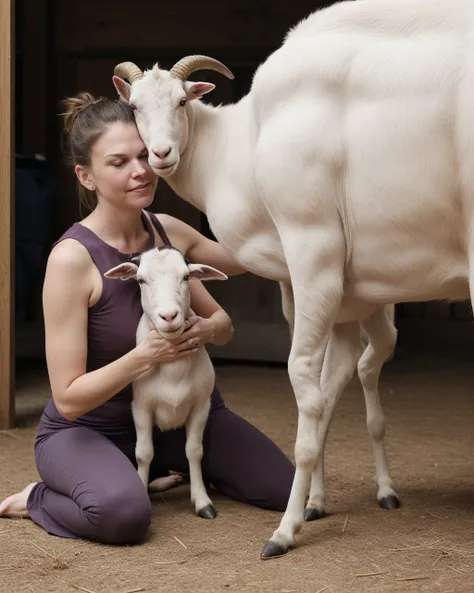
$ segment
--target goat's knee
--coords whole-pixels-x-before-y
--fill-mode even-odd
[[[375,440],[379,441],[383,439],[385,435],[386,423],[385,416],[382,411],[379,413],[372,414],[367,417],[367,427],[370,437]]]
[[[153,441],[147,442],[142,442],[137,439],[137,443],[135,451],[136,460],[139,465],[145,465],[149,466],[153,460],[154,454]]]
[[[320,385],[315,383],[320,377],[313,377],[314,372],[309,361],[299,360],[289,363],[289,376],[295,394],[299,413],[320,421],[324,412],[324,400]]]
[[[294,452],[296,465],[298,467],[312,471],[318,459],[321,449],[317,431],[318,427],[318,420],[316,414],[312,413],[308,414],[306,411],[300,412],[299,424]]]
[[[198,441],[195,442],[187,440],[185,448],[186,456],[189,460],[193,460],[200,461],[203,456],[203,447],[202,442]]]

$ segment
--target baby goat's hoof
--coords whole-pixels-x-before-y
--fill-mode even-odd
[[[326,512],[324,510],[320,510],[316,508],[311,508],[307,507],[304,512],[304,521],[308,522],[321,519],[322,518],[326,516]]]
[[[396,509],[400,507],[400,502],[397,496],[393,495],[390,495],[380,499],[379,503],[380,507],[387,510]]]
[[[260,557],[262,560],[266,560],[279,557],[284,555],[288,553],[289,549],[288,547],[285,547],[280,544],[273,541],[269,540],[265,545],[262,552]]]
[[[212,504],[209,504],[204,507],[200,509],[197,513],[199,517],[207,519],[212,519],[216,518],[216,512]]]

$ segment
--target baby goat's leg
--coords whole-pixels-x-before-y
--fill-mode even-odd
[[[193,407],[186,423],[186,428],[187,438],[185,451],[189,463],[190,477],[191,501],[194,503],[196,512],[200,517],[212,519],[216,517],[216,513],[211,500],[208,495],[203,481],[201,463],[203,452],[203,436],[209,412],[210,404],[210,400],[207,400],[205,405]]]
[[[136,430],[137,438],[135,452],[138,468],[138,473],[146,488],[148,488],[149,471],[150,465],[154,455],[153,442],[153,416],[147,408],[140,405],[137,401],[133,401],[132,406],[132,411]]]

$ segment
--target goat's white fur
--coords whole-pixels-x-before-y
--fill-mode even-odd
[[[249,94],[235,105],[215,108],[190,100],[212,88],[204,83],[181,82],[156,66],[130,88],[115,81],[120,94],[138,107],[135,112],[138,129],[149,151],[149,162],[179,195],[205,211],[215,238],[252,272],[291,285],[294,296],[294,330],[288,365],[299,413],[295,452],[297,469],[286,513],[270,541],[275,549],[287,551],[301,523],[312,472],[321,463],[327,419],[334,397],[322,388],[324,370],[332,351],[329,338],[339,343],[333,367],[349,343],[349,324],[355,320],[373,328],[379,307],[398,302],[470,298],[474,284],[473,222],[474,192],[474,121],[471,95],[474,88],[474,6],[471,0],[367,0],[341,2],[311,15],[291,30],[282,45],[257,70]],[[374,392],[373,378],[366,370],[374,355],[369,349],[358,366],[370,398]],[[339,386],[333,375],[330,382],[338,393],[350,373],[345,371]],[[347,355],[346,369],[354,367],[356,357]],[[176,109],[183,95],[189,96],[185,108]],[[387,343],[389,332],[377,334],[381,343]],[[163,160],[163,148],[172,150]]]
[[[148,488],[150,465],[154,455],[152,432],[155,423],[163,431],[186,426],[186,456],[189,462],[191,498],[197,513],[212,504],[202,479],[201,464],[203,452],[202,440],[210,406],[210,397],[215,381],[215,371],[206,349],[203,345],[192,355],[172,361],[157,364],[133,381],[132,411],[137,434],[136,455],[139,477]],[[120,264],[107,272],[106,277],[125,280],[132,278],[140,281],[143,313],[139,322],[136,337],[137,345],[141,343],[154,327],[164,338],[177,338],[183,333],[190,309],[189,277],[204,280],[213,279],[227,279],[225,275],[211,267],[199,264],[187,264],[179,251],[172,249],[161,249],[154,248],[142,254],[138,265],[132,262]],[[170,313],[176,314],[171,322],[165,317],[171,318]]]

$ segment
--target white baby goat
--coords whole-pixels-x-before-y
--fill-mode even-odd
[[[152,435],[154,420],[162,432],[186,425],[186,455],[189,462],[191,499],[199,516],[205,518],[215,518],[216,514],[213,504],[206,491],[202,476],[201,463],[203,452],[203,435],[210,407],[210,395],[214,386],[215,376],[213,365],[205,348],[201,346],[195,354],[174,361],[157,364],[137,378],[133,383],[132,411],[137,434],[136,455],[139,475],[144,484],[148,486],[150,465],[154,455]],[[123,280],[136,279],[140,285],[143,314],[138,325],[136,338],[137,344],[141,343],[154,327],[165,339],[175,339],[181,335],[190,312],[190,294],[188,281],[192,278],[203,280],[217,279],[226,280],[226,275],[210,266],[188,263],[177,249],[167,248],[152,248],[131,261],[121,264],[106,272],[105,277]]]

